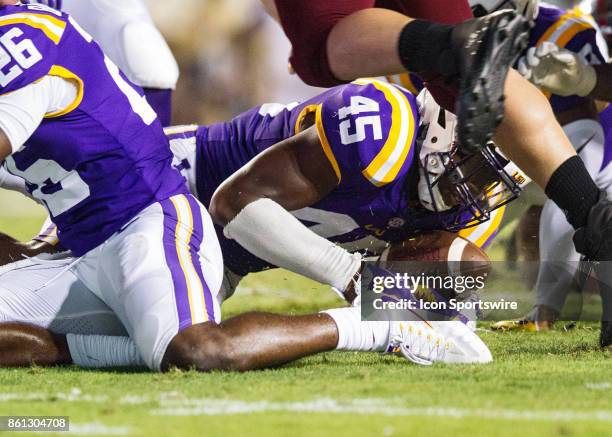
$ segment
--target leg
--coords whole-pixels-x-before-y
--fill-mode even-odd
[[[168,346],[176,335],[194,325],[219,323],[220,319],[220,308],[217,298],[223,277],[222,256],[211,219],[201,204],[192,195],[178,195],[147,208],[132,223],[102,246],[86,256],[77,267],[77,273],[87,282],[92,282],[94,290],[114,311],[122,321],[148,367],[158,371]]]
[[[71,363],[65,336],[52,334],[50,330],[60,334],[69,332],[85,334],[125,335],[125,330],[109,308],[89,291],[74,275],[68,268],[74,260],[70,257],[51,260],[28,259],[0,268],[0,366],[18,366],[66,364]]]
[[[44,328],[36,326],[19,323],[0,323],[0,367],[26,367],[34,364],[42,366],[59,365],[72,364],[67,342],[65,336],[54,334]]]
[[[57,333],[95,334],[117,336],[126,334],[125,329],[109,307],[92,293],[69,268],[75,259],[67,256],[60,256],[50,260],[35,258],[26,259],[0,268],[0,323],[23,323],[49,329]]]
[[[508,76],[505,92],[507,96],[506,105],[506,118],[496,132],[495,140],[502,149],[505,155],[514,162],[544,190],[551,176],[556,169],[568,159],[576,155],[575,151],[571,143],[556,120],[548,101],[540,91],[512,70]]]
[[[227,320],[218,325],[211,323],[196,325],[186,329],[177,335],[170,344],[162,363],[162,369],[166,370],[172,366],[183,368],[195,367],[199,371],[222,370],[244,371],[277,366],[312,354],[333,350],[338,343],[338,331],[332,318],[326,314],[320,314],[301,316],[289,316],[261,313],[247,313]]]

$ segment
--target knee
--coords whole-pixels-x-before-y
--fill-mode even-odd
[[[242,367],[232,345],[231,337],[226,334],[220,325],[210,322],[193,326],[188,328],[176,335],[169,345],[162,362],[162,370],[166,371],[173,367],[184,369],[194,369],[204,372],[216,370],[240,370]]]

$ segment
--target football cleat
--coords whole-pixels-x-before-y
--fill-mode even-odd
[[[587,261],[595,261],[594,268],[602,297],[603,314],[612,314],[612,300],[610,296],[612,292],[612,203],[608,198],[606,191],[601,191],[597,202],[589,212],[586,225],[575,232],[573,239],[577,251],[583,255]],[[610,320],[603,319],[601,327],[600,344],[601,348],[609,348],[612,344],[612,329]]]
[[[532,332],[549,331],[554,329],[554,324],[558,317],[558,312],[552,308],[545,305],[536,305],[530,313],[521,319],[500,321],[491,325],[490,329],[496,331],[523,331]]]
[[[453,30],[451,37],[453,46],[458,54],[460,83],[456,112],[458,116],[458,134],[459,144],[472,152],[484,147],[491,139],[497,127],[504,119],[504,86],[509,70],[527,46],[531,26],[530,21],[515,11],[503,10],[480,18],[469,20],[456,26]]]
[[[532,320],[526,319],[520,319],[516,320],[511,320],[501,321],[491,325],[490,329],[496,331],[524,331],[531,332],[548,331],[554,329],[554,322],[548,321],[544,321],[536,322]]]
[[[435,362],[440,362],[452,364],[470,364],[487,363],[492,361],[492,355],[484,342],[463,323],[454,321],[437,322],[415,321],[408,321],[404,322],[391,322],[390,342],[385,352],[401,356],[414,363],[421,365],[431,365]]]

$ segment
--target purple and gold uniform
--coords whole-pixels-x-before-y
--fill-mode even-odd
[[[410,208],[409,202],[410,192],[415,201],[418,167],[415,163],[416,147],[415,143],[419,128],[419,113],[415,96],[403,89],[380,81],[360,81],[333,88],[303,103],[286,106],[269,104],[254,108],[225,123],[171,130],[167,130],[178,165],[187,177],[191,189],[205,205],[209,205],[213,194],[221,183],[257,155],[273,145],[294,135],[304,128],[304,119],[313,118],[323,149],[340,181],[337,187],[322,200],[311,206],[292,213],[315,233],[350,250],[370,250],[375,253],[389,241],[397,241],[421,231],[443,228],[444,215]],[[262,270],[271,266],[248,252],[232,240],[224,238],[221,227],[217,229],[226,266],[234,273],[241,275]],[[195,144],[195,157],[189,158],[189,148]]]
[[[76,98],[63,110],[47,114],[27,141],[5,160],[4,166],[10,173],[25,180],[32,196],[45,205],[57,227],[61,243],[77,257],[42,287],[30,290],[25,286],[30,270],[40,270],[39,259],[1,273],[0,300],[18,296],[25,300],[43,289],[55,298],[58,312],[73,289],[82,288],[90,291],[112,309],[125,327],[147,365],[158,371],[170,341],[182,330],[196,324],[220,320],[220,308],[216,298],[223,276],[222,257],[211,218],[205,209],[188,191],[182,176],[172,165],[173,156],[157,115],[148,103],[141,89],[132,84],[84,30],[68,15],[41,5],[0,6],[0,96],[26,87],[49,82],[57,76],[76,85]],[[21,321],[20,314],[9,316],[6,321]],[[65,80],[57,79],[66,88]]]
[[[605,42],[598,37],[598,30],[593,20],[576,9],[566,10],[551,6],[540,6],[534,28],[532,29],[528,48],[537,47],[546,41],[551,42],[560,47],[578,54],[585,63],[595,65],[607,63],[607,50],[605,46]],[[563,97],[549,94],[551,105],[555,113],[563,112],[583,103],[588,99],[577,96]]]
[[[3,40],[23,49],[20,57],[6,58],[0,77],[0,93],[5,94],[35,82],[48,75],[62,77],[78,85],[78,98],[67,110],[48,115],[23,147],[6,159],[5,166],[9,172],[26,180],[33,196],[46,206],[58,228],[63,245],[79,256],[101,244],[147,206],[175,195],[187,193],[182,179],[171,165],[172,157],[159,120],[143,96],[142,90],[134,86],[102,52],[98,45],[66,14],[37,5],[6,6],[0,9],[0,34]]]

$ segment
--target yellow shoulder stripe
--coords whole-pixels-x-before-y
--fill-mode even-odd
[[[14,24],[25,24],[40,30],[57,45],[60,41],[66,27],[66,22],[54,17],[48,15],[32,13],[17,13],[0,17],[0,26],[4,26]]]
[[[582,31],[591,29],[592,25],[583,19],[574,11],[570,11],[565,14],[541,36],[536,45],[539,46],[544,42],[548,41],[554,43],[560,47],[565,47],[572,39],[576,34]]]
[[[72,72],[65,68],[60,66],[54,65],[49,72],[48,75],[61,77],[68,80],[72,81],[77,87],[77,95],[74,101],[68,107],[63,110],[52,113],[46,114],[44,118],[53,118],[62,116],[67,114],[71,112],[77,108],[81,103],[83,99],[84,93],[84,83],[82,79]]]
[[[397,88],[389,84],[375,80],[359,80],[354,82],[360,85],[371,84],[385,95],[386,100],[392,105],[392,122],[387,139],[381,150],[368,166],[362,173],[371,183],[378,187],[383,186],[395,180],[410,151],[416,130],[415,119],[412,108],[405,95]]]
[[[315,124],[318,134],[322,148],[332,167],[335,172],[338,179],[338,185],[341,180],[341,172],[337,161],[334,155],[329,142],[327,138],[323,124],[322,117],[322,104],[319,104],[316,110],[316,117]]]

